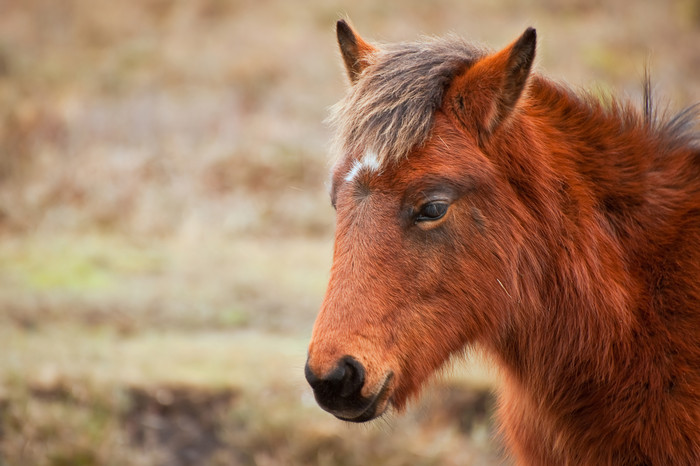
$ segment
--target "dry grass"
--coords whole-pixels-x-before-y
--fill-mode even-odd
[[[483,390],[491,381],[487,374],[458,377],[439,389],[429,390],[424,401],[399,423],[391,421],[370,427],[344,425],[319,410],[306,388],[302,373],[306,339],[256,331],[145,330],[127,337],[105,325],[87,330],[79,325],[56,324],[25,333],[3,328],[0,336],[10,350],[4,353],[1,369],[6,382],[0,400],[3,435],[0,450],[12,464],[200,464],[206,460],[218,464],[451,464],[494,459],[488,440],[490,397]],[[455,409],[464,413],[455,417]]]
[[[451,31],[501,47],[531,24],[539,29],[538,69],[574,84],[638,96],[646,57],[659,94],[673,110],[700,99],[700,3],[696,0],[667,2],[519,1],[305,2],[226,0],[180,1],[26,0],[0,4],[0,342],[0,464],[86,465],[91,464],[349,464],[494,464],[497,446],[489,440],[489,398],[485,391],[495,380],[477,364],[475,372],[464,372],[465,365],[435,384],[409,412],[369,426],[346,426],[316,407],[302,376],[306,342],[324,289],[331,257],[333,217],[326,192],[328,130],[322,123],[328,107],[340,98],[346,85],[333,36],[333,23],[346,12],[361,32],[371,40],[392,41]]]
[[[5,5],[0,26],[0,129],[0,171],[5,189],[0,192],[0,222],[10,231],[107,229],[133,234],[169,234],[180,229],[215,230],[233,234],[328,234],[332,227],[324,192],[328,131],[322,124],[327,107],[339,99],[345,85],[332,34],[333,21],[348,7],[340,3],[307,4],[304,8],[283,3],[210,0],[195,3],[160,0],[120,2],[68,0],[59,7],[47,0],[32,0]],[[357,3],[347,11],[364,34],[375,40],[398,40],[451,31],[499,46],[515,38],[527,24],[540,30],[539,68],[577,85],[596,84],[639,97],[642,68],[648,56],[654,80],[675,109],[698,98],[700,62],[696,45],[700,39],[694,11],[698,1],[686,0],[664,4],[616,2],[503,2],[441,0],[428,6],[421,2],[389,4]]]
[[[185,235],[164,239],[127,238],[121,235],[84,234],[77,239],[74,234],[52,235],[39,234],[8,237],[0,245],[0,304],[3,310],[0,321],[30,329],[59,322],[73,322],[85,325],[111,325],[126,333],[138,331],[140,327],[168,329],[202,329],[251,328],[297,334],[309,331],[325,287],[331,256],[332,245],[329,240],[294,237],[263,241],[245,237],[234,240],[212,234],[202,243]]]

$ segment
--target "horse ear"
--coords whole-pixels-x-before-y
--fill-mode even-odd
[[[523,92],[526,86],[536,51],[536,30],[529,27],[517,40],[502,50],[478,61],[463,74],[454,80],[448,91],[447,96],[457,117],[464,125],[477,132],[481,143],[492,134],[510,115]]]
[[[369,63],[369,58],[371,54],[375,53],[377,49],[363,40],[352,28],[345,20],[339,20],[336,25],[337,39],[350,81],[354,84],[363,70]]]

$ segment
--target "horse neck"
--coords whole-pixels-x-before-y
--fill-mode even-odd
[[[634,347],[640,320],[638,299],[642,292],[644,277],[631,273],[630,258],[636,256],[635,249],[648,248],[648,232],[644,227],[651,217],[657,225],[664,222],[660,212],[653,212],[653,206],[638,207],[642,174],[648,167],[643,156],[653,142],[645,130],[642,117],[623,107],[606,108],[602,105],[585,101],[537,76],[532,84],[525,105],[486,150],[500,166],[522,207],[516,210],[523,229],[522,252],[514,264],[524,298],[512,322],[497,343],[497,352],[507,365],[517,373],[536,370],[541,383],[555,384],[575,373],[582,378],[609,378],[637,357]]]

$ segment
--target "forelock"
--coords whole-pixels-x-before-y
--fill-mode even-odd
[[[333,107],[329,121],[336,131],[333,147],[336,157],[357,156],[369,150],[375,153],[382,166],[389,161],[402,159],[413,149],[425,143],[432,129],[434,113],[441,106],[445,90],[454,77],[477,59],[485,54],[484,50],[466,43],[460,38],[449,36],[445,38],[433,38],[416,42],[385,45],[374,55],[356,83],[349,89],[344,99]]]

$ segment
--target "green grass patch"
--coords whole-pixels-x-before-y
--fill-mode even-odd
[[[49,292],[54,291],[77,292],[98,292],[113,289],[123,276],[155,272],[162,268],[163,258],[151,249],[140,248],[121,239],[107,236],[91,235],[77,237],[65,236],[56,237],[47,235],[12,239],[0,245],[0,272],[9,281],[24,288],[25,292]]]

